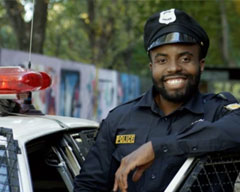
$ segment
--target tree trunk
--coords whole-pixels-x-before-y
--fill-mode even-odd
[[[47,23],[48,7],[49,0],[36,0],[36,2],[34,8],[34,16],[33,35],[33,42],[32,51],[36,53],[43,53],[43,49],[45,37],[46,25]]]
[[[10,19],[11,23],[17,38],[18,44],[19,49],[22,50],[27,51],[29,46],[29,29],[30,29],[28,24],[24,22],[23,17],[22,19],[22,14],[24,11],[24,7],[15,0],[10,0],[12,1],[6,0],[4,0],[8,15]]]
[[[105,58],[108,47],[109,41],[113,38],[114,34],[114,30],[115,20],[114,14],[112,10],[112,5],[108,7],[108,11],[109,13],[106,19],[103,20],[102,19],[100,23],[97,17],[96,19],[97,12],[95,11],[99,11],[101,10],[97,10],[97,5],[98,1],[94,0],[87,0],[88,12],[88,17],[89,21],[87,22],[86,23],[86,19],[82,19],[82,21],[87,32],[90,45],[92,52],[92,56],[91,60],[92,64],[99,65],[103,62],[104,58]],[[113,4],[117,1],[115,0],[111,0],[111,3]],[[101,15],[100,12],[99,15]]]
[[[7,12],[16,35],[18,43],[18,46],[20,50],[29,51],[30,39],[31,21],[30,23],[26,23],[23,18],[24,10],[24,9],[23,5],[18,2],[20,1],[14,0],[4,0]],[[49,1],[47,0],[36,0],[36,2],[34,8],[34,22],[33,28],[32,51],[36,53],[43,53],[43,48],[45,37],[46,26],[47,20],[47,9]]]
[[[87,24],[85,25],[88,32],[88,37],[90,42],[90,46],[92,51],[92,58],[91,60],[93,64],[96,64],[97,60],[97,53],[96,36],[96,30],[95,30],[96,28],[94,24],[93,24],[95,21],[95,0],[88,0],[88,14],[90,23],[89,25]]]
[[[232,59],[230,55],[229,48],[230,50],[229,41],[229,27],[227,19],[225,7],[224,2],[224,0],[219,0],[220,6],[221,19],[222,29],[222,47],[223,57],[224,63],[228,65],[228,67],[236,67],[236,64]]]

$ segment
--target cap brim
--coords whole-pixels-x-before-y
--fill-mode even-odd
[[[157,39],[148,47],[147,51],[149,51],[153,49],[154,48],[158,47],[162,45],[168,44],[181,43],[189,43],[194,44],[198,42],[192,37],[186,34],[181,33],[177,32],[173,32],[171,33],[165,34],[161,36]]]

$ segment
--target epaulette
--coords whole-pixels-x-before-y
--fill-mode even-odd
[[[135,98],[121,104],[120,104],[114,108],[109,111],[109,113],[120,107],[131,103],[139,100],[146,94],[144,92],[143,94]]]
[[[214,121],[220,118],[224,113],[229,111],[230,110],[234,110],[240,107],[237,101],[233,95],[231,93],[227,92],[221,92],[216,94],[212,93],[203,94],[203,99],[204,105],[203,105],[205,113],[205,120],[212,121]]]
[[[227,92],[221,92],[216,94],[214,93],[209,93],[203,94],[203,102],[205,103],[212,100],[225,100],[223,101],[230,103],[234,103],[232,102],[236,103],[238,102],[237,100],[231,93]]]
[[[216,93],[216,97],[222,99],[226,101],[235,102],[237,102],[237,100],[231,93],[227,92],[221,92],[217,94]]]

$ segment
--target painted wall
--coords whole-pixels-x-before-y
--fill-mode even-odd
[[[44,71],[51,75],[53,82],[51,87],[43,91],[35,92],[33,94],[33,103],[37,109],[40,109],[43,113],[47,114],[68,116],[84,118],[100,121],[107,116],[109,111],[119,104],[127,101],[136,97],[140,94],[140,81],[138,76],[122,73],[118,73],[117,71],[102,69],[96,70],[95,66],[89,64],[85,64],[77,62],[63,60],[37,54],[32,54],[31,59],[32,69],[39,71]],[[28,64],[28,54],[24,52],[4,49],[0,49],[0,65],[13,65],[26,67]],[[98,81],[95,79],[98,75]]]

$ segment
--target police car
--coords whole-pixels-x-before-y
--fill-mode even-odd
[[[29,99],[32,91],[41,90],[49,87],[51,83],[51,79],[46,73],[33,71],[19,67],[0,67],[0,192],[62,192],[73,191],[73,177],[78,174],[89,148],[92,144],[97,133],[98,123],[93,121],[76,118],[57,116],[44,115],[39,111],[35,110]]]

